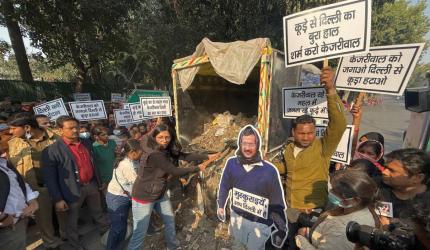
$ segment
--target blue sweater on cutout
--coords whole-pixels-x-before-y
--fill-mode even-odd
[[[263,166],[256,166],[248,172],[244,168],[237,158],[238,157],[232,157],[227,161],[221,180],[218,195],[218,205],[221,209],[225,207],[229,193],[234,187],[250,193],[269,199],[269,206],[267,219],[256,216],[234,206],[231,207],[237,214],[249,220],[269,225],[275,224],[278,230],[285,230],[286,226],[286,219],[284,211],[286,207],[283,194],[282,188],[277,170],[275,167],[264,161],[263,161]]]

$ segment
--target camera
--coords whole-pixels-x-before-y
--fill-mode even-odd
[[[310,213],[300,213],[298,217],[297,221],[301,228],[302,227],[307,227],[311,228],[314,225],[321,213],[320,211],[313,211]]]
[[[383,230],[366,225],[361,225],[354,221],[352,221],[347,224],[346,230],[346,234],[347,238],[350,242],[357,243],[361,245],[369,247],[370,249],[387,250],[395,249],[396,250],[405,250],[414,249],[415,243],[415,236],[413,230],[407,225],[403,223],[399,222],[388,226],[388,231],[383,231]]]

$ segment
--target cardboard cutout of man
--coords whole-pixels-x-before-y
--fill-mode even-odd
[[[266,241],[270,237],[274,246],[281,247],[285,241],[288,230],[286,222],[286,205],[284,199],[284,195],[278,171],[272,164],[262,159],[261,154],[261,140],[258,132],[252,125],[247,125],[240,131],[238,141],[238,149],[235,157],[231,157],[226,163],[222,175],[219,187],[218,196],[218,208],[217,213],[220,220],[224,222],[226,217],[225,208],[230,197],[230,231],[234,238],[234,244],[244,246],[248,249],[264,249]],[[272,231],[273,226],[275,230]]]

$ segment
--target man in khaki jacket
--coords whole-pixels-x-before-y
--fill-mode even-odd
[[[46,248],[55,248],[63,243],[60,238],[56,237],[52,221],[52,216],[53,204],[51,200],[47,189],[44,184],[41,168],[41,164],[42,150],[55,142],[58,136],[50,131],[40,128],[35,118],[29,117],[22,117],[14,120],[9,123],[10,128],[10,132],[14,137],[8,142],[9,146],[9,159],[12,164],[23,177],[25,181],[29,184],[32,189],[39,192],[39,197],[37,198],[40,208],[35,214],[36,222],[40,230],[43,242]],[[58,219],[61,223],[61,218]]]
[[[286,199],[290,233],[289,249],[295,249],[294,236],[298,229],[298,224],[294,220],[300,212],[308,213],[317,208],[323,208],[327,200],[327,185],[329,170],[330,159],[336,148],[346,128],[346,121],[343,111],[343,105],[339,97],[336,92],[333,81],[333,72],[331,68],[324,68],[320,76],[321,82],[325,88],[327,96],[329,123],[325,135],[317,140],[315,130],[315,120],[312,116],[306,115],[301,116],[296,119],[293,124],[292,134],[294,138],[294,142],[287,145],[283,155],[285,162],[276,165],[281,175],[287,174],[286,189]]]

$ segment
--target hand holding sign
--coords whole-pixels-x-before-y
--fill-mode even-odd
[[[354,119],[361,119],[362,113],[362,111],[361,106],[354,105],[351,110],[352,111],[350,111]],[[355,123],[354,125],[356,125]]]
[[[320,77],[320,81],[323,86],[325,87],[327,95],[336,94],[336,89],[335,89],[333,80],[334,78],[334,73],[331,67],[324,67],[322,70]]]

